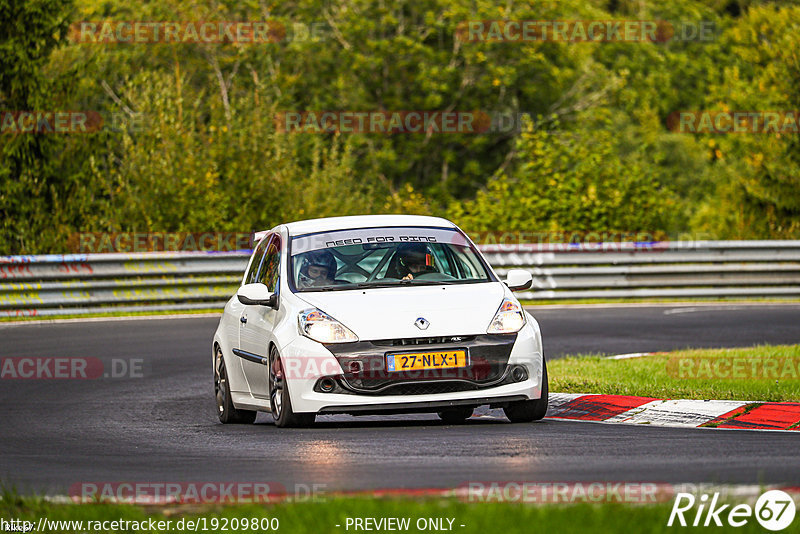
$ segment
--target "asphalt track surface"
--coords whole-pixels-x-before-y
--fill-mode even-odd
[[[369,417],[325,416],[311,429],[277,429],[268,414],[260,414],[255,425],[223,426],[216,419],[212,393],[209,344],[218,319],[196,318],[125,320],[55,324],[0,325],[0,357],[29,356],[94,356],[106,362],[112,358],[144,358],[143,378],[83,380],[0,380],[0,437],[0,483],[27,492],[66,493],[71,485],[82,482],[174,482],[203,481],[278,482],[290,491],[297,485],[324,484],[327,491],[387,488],[446,488],[474,481],[609,481],[752,483],[800,483],[800,432],[762,432],[664,428],[545,420],[531,424],[511,424],[503,420],[476,419],[462,426],[443,425],[435,415]],[[800,305],[765,305],[692,307],[672,306],[542,309],[530,308],[542,327],[548,358],[577,353],[618,353],[667,350],[686,347],[721,347],[800,342]]]

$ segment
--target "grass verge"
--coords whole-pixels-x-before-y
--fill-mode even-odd
[[[765,345],[748,348],[699,350],[685,350],[627,359],[615,360],[600,356],[573,356],[548,362],[551,391],[563,393],[594,393],[673,398],[735,400],[750,401],[800,401],[800,345],[773,346]]]
[[[674,532],[675,528],[666,526],[672,506],[671,502],[641,505],[629,505],[617,503],[589,504],[530,505],[515,503],[468,503],[453,499],[428,498],[420,499],[337,498],[321,502],[285,503],[266,505],[201,506],[194,509],[163,507],[158,508],[113,504],[54,504],[35,498],[22,498],[8,495],[0,500],[0,516],[37,523],[41,517],[51,521],[84,521],[82,525],[50,525],[49,532],[62,533],[82,531],[107,532],[178,532],[195,531],[186,527],[188,521],[205,518],[206,530],[201,522],[197,531],[224,532],[269,532],[273,529],[230,529],[233,519],[253,521],[265,518],[277,518],[279,527],[276,531],[294,534],[344,533],[357,531],[351,526],[346,528],[348,518],[410,518],[410,527],[405,532],[429,532],[434,529],[418,529],[416,523],[419,518],[444,518],[443,524],[448,527],[452,518],[452,531],[465,534],[556,532],[561,534],[595,532],[610,533],[659,532]],[[141,521],[149,518],[172,521],[170,528],[159,530],[151,529],[112,528],[90,529],[87,521],[123,520]],[[751,517],[747,524],[736,532],[764,532],[756,520]],[[703,532],[722,532],[722,528],[704,527]],[[184,528],[179,530],[177,523],[184,519]],[[227,518],[229,529],[220,528]],[[696,530],[690,527],[678,529],[683,532]],[[216,519],[218,528],[211,528]]]

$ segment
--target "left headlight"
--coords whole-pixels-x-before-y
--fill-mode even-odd
[[[321,343],[336,343],[353,342],[358,341],[358,337],[348,328],[332,317],[318,309],[313,308],[302,311],[298,316],[298,324],[300,333],[312,339]]]
[[[507,298],[505,298],[498,309],[487,330],[487,334],[516,333],[525,325],[525,318],[523,310],[519,304]]]

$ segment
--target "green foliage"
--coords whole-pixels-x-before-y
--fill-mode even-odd
[[[517,163],[512,171],[491,179],[486,189],[478,193],[475,200],[454,204],[452,211],[465,226],[473,230],[542,231],[566,231],[623,232],[638,231],[642,228],[666,230],[678,230],[681,226],[674,192],[663,184],[668,176],[657,159],[664,142],[658,139],[655,143],[641,142],[631,147],[624,146],[625,138],[614,132],[614,128],[595,121],[584,123],[579,119],[580,125],[567,132],[557,127],[551,131],[532,129],[522,134],[517,145]]]
[[[130,82],[137,90],[127,95],[145,122],[138,127],[125,130],[116,139],[121,144],[109,147],[107,157],[96,162],[93,171],[99,181],[105,184],[111,207],[105,230],[158,231],[165,228],[175,231],[195,231],[199,228],[220,231],[243,231],[264,229],[291,219],[380,212],[393,197],[389,187],[360,179],[355,171],[354,142],[337,135],[331,140],[310,134],[286,134],[277,132],[271,118],[276,111],[260,93],[233,101],[228,116],[221,106],[186,106],[185,102],[200,102],[207,97],[195,91],[176,71],[175,76],[158,78],[145,71]]]
[[[716,164],[719,168],[715,192],[698,211],[697,223],[724,237],[745,238],[771,237],[796,239],[800,234],[800,133],[797,129],[800,112],[800,7],[786,7],[780,10],[770,7],[752,8],[722,35],[720,48],[727,51],[729,58],[717,82],[711,85],[706,104],[706,109],[750,111],[793,112],[795,119],[795,129],[779,133],[740,134],[711,137],[708,142],[715,150]]]
[[[442,214],[470,230],[700,232],[721,238],[800,237],[799,136],[679,134],[669,131],[667,119],[674,111],[710,109],[800,110],[798,3],[745,0],[734,2],[677,0],[673,2],[551,0],[508,3],[426,0],[268,3],[260,0],[163,0],[139,3],[105,0],[0,0],[0,111],[90,110],[101,113],[110,127],[90,135],[0,135],[0,212],[0,253],[63,252],[68,234],[79,231],[249,231],[289,220],[334,215],[389,212]],[[286,110],[456,110],[533,117],[529,127],[476,134],[288,134],[275,129],[274,115]],[[471,42],[460,39],[467,20],[667,20],[677,28],[708,23],[717,29],[713,41],[625,42]],[[66,27],[74,21],[220,21],[271,20],[284,24],[288,38],[274,44],[84,44],[65,41]]]
[[[55,246],[63,226],[72,218],[80,218],[80,207],[67,206],[69,197],[81,188],[80,179],[69,166],[61,168],[58,164],[66,143],[55,136],[19,135],[15,136],[1,136],[0,151],[2,162],[0,166],[0,215],[2,222],[0,233],[0,250],[17,251],[43,249]],[[22,2],[15,0],[0,0],[0,110],[27,111],[45,110],[52,102],[50,92],[57,88],[57,83],[49,76],[47,67],[50,54],[63,40],[70,3],[60,0],[33,0]]]

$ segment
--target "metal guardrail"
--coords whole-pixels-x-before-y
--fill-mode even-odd
[[[522,299],[557,301],[565,299],[751,297],[800,297],[800,241],[695,241],[686,242],[502,245],[483,245],[481,250],[501,277],[511,268],[526,268],[535,279],[531,290],[517,294]],[[94,313],[100,311],[134,312],[164,310],[221,309],[237,287],[249,257],[249,252],[220,252],[172,253],[159,252],[130,254],[85,254],[0,257],[0,316],[39,316]]]
[[[519,298],[537,300],[639,298],[800,297],[800,241],[774,241],[684,241],[645,243],[610,243],[579,245],[557,244],[504,246],[494,245],[482,247],[484,254],[501,277],[510,268],[528,268],[535,279],[531,291],[519,293]]]

